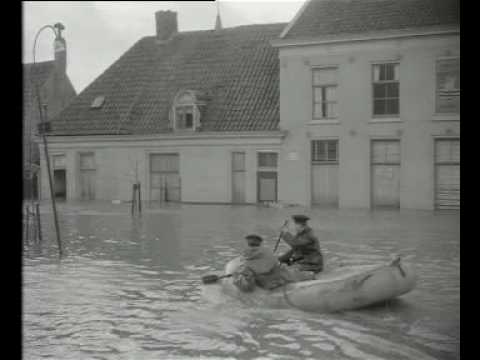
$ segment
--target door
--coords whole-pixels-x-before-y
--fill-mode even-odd
[[[274,152],[257,152],[257,165],[258,169],[257,174],[257,202],[277,202],[277,175],[278,153]]]
[[[83,200],[95,200],[96,192],[96,168],[94,154],[92,153],[85,153],[80,155],[80,198]]]
[[[262,171],[258,173],[258,202],[277,202],[277,172],[268,172]]]
[[[371,155],[372,171],[371,181],[372,197],[372,203],[373,207],[391,207],[396,208],[400,207],[400,142],[397,140],[374,140],[372,143]]]
[[[150,154],[150,201],[169,202],[179,202],[181,199],[181,181],[179,173],[179,154]]]
[[[54,195],[56,199],[66,200],[67,187],[66,178],[66,163],[64,154],[58,155],[52,155],[53,177],[53,183]]]
[[[245,167],[245,152],[233,152],[232,155],[232,203],[245,203],[245,180],[246,176]]]
[[[460,209],[460,139],[437,139],[435,142],[435,208],[440,209]]]
[[[313,140],[311,144],[312,158],[312,176],[311,180],[312,188],[312,204],[324,206],[338,206],[338,140]]]

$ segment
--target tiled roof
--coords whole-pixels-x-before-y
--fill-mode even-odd
[[[283,39],[303,39],[316,38],[329,35],[354,34],[388,30],[394,30],[445,25],[459,25],[459,0],[310,0],[297,20],[286,34]]]
[[[194,90],[208,99],[201,116],[201,131],[251,131],[276,130],[279,122],[279,69],[278,50],[269,45],[269,41],[279,36],[285,24],[243,26],[218,30],[183,32],[176,34],[168,43],[158,44],[155,37],[145,37],[140,40],[74,99],[52,124],[52,130],[56,135],[97,134],[145,134],[169,132],[169,111],[175,96],[181,89]],[[104,106],[92,110],[91,105],[97,96],[105,96]]]

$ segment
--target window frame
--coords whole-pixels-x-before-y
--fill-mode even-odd
[[[96,153],[93,151],[82,151],[78,153],[79,169],[81,171],[96,171],[97,169]],[[86,156],[84,155],[88,155],[92,156],[93,160],[93,167],[90,168],[82,166],[82,156]]]
[[[194,132],[198,130],[201,126],[201,114],[200,107],[206,104],[198,100],[195,92],[191,90],[186,90],[184,89],[177,92],[173,100],[169,116],[170,118],[170,126],[173,131],[184,132]],[[192,120],[192,126],[187,128],[178,128],[177,123],[177,112],[179,108],[187,108],[189,107],[191,108]],[[190,98],[189,101],[178,101],[186,95]]]
[[[393,60],[389,61],[385,61],[375,62],[371,63],[371,82],[372,86],[371,89],[372,98],[371,102],[372,110],[372,118],[377,119],[381,119],[385,118],[390,119],[396,119],[400,118],[400,74],[401,64],[399,60]],[[398,97],[383,97],[378,99],[385,101],[397,99],[398,101],[398,113],[393,113],[375,114],[375,102],[377,99],[375,95],[375,84],[391,84],[396,82],[398,85]],[[384,66],[387,65],[398,65],[398,80],[383,80],[375,81],[375,67],[380,66]]]
[[[177,131],[195,131],[196,129],[196,118],[195,105],[192,101],[192,104],[175,104],[174,107],[174,129]],[[192,122],[192,126],[190,127],[179,128],[177,125],[177,111],[181,108],[191,108]],[[186,115],[191,113],[190,112],[188,113],[186,111],[182,114],[186,117]],[[185,122],[186,124],[186,119],[185,117]]]
[[[327,88],[335,88],[336,93],[338,90],[338,78],[336,83],[327,83],[320,85],[316,85],[314,80],[316,71],[327,70],[335,70],[337,77],[338,77],[338,65],[326,65],[324,66],[316,66],[311,68],[311,73],[312,95],[312,119],[315,121],[325,121],[334,120],[338,119],[338,113],[334,116],[328,116],[316,117],[315,108],[317,104],[322,104],[322,111],[324,106],[326,106],[326,112],[328,115],[328,104],[335,104],[338,110],[338,93],[336,94],[337,100],[331,101],[326,100],[322,97],[322,102],[316,102],[315,95],[315,89],[322,89],[322,93]]]
[[[311,142],[311,150],[310,148],[311,156],[311,163],[314,164],[339,164],[339,139],[312,139]],[[316,159],[314,155],[315,153],[314,149],[316,146],[318,150],[318,145],[314,145],[314,143],[324,144],[325,159],[324,160],[320,160]],[[329,147],[329,143],[334,143],[336,148],[335,150],[336,156],[336,158],[332,160],[328,158],[329,152],[328,153]]]
[[[257,171],[260,172],[277,172],[278,170],[279,157],[279,153],[278,151],[260,150],[261,151],[257,151],[256,162],[257,160]],[[270,167],[260,166],[260,156],[263,154],[275,154],[276,156],[276,162],[275,166]]]
[[[458,111],[454,112],[442,112],[438,111],[439,107],[439,92],[438,85],[439,63],[443,61],[454,60],[458,60],[459,72],[458,76],[460,77],[460,56],[451,56],[447,57],[439,57],[435,59],[435,67],[434,65],[435,73],[435,104],[434,115],[439,116],[460,116],[460,106],[461,86],[458,90],[458,95],[459,107]]]

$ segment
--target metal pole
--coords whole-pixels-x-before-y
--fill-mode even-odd
[[[52,175],[50,169],[50,162],[48,150],[48,144],[44,129],[41,130],[44,147],[44,151],[47,169],[52,207],[54,218],[54,223],[56,232],[56,236],[59,252],[60,258],[63,254],[62,244],[61,242],[56,206],[55,197],[52,180]],[[46,25],[39,29],[35,37],[33,48],[33,65],[35,68],[35,59],[36,45],[38,37],[43,30],[47,28],[51,28],[57,37],[57,33],[54,27],[50,25]],[[38,84],[35,84],[36,94],[41,123],[45,125],[43,114],[40,98],[40,94]]]

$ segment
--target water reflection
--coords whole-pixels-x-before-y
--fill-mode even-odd
[[[59,262],[48,206],[44,206],[43,227],[48,234],[44,243],[25,246],[24,267],[24,359],[49,357],[59,359],[166,359],[207,357],[245,359],[263,358],[274,359],[317,358],[334,359],[459,359],[459,214],[435,214],[428,212],[381,212],[316,210],[311,211],[312,224],[319,237],[329,265],[348,264],[356,265],[388,260],[391,253],[401,253],[416,263],[420,278],[418,288],[404,297],[359,311],[327,315],[309,314],[293,309],[268,309],[251,307],[224,296],[212,287],[202,287],[199,280],[203,274],[222,269],[227,259],[237,255],[244,244],[243,237],[248,232],[258,232],[266,237],[267,246],[274,246],[279,227],[286,216],[299,210],[217,206],[179,206],[169,209],[147,209],[140,219],[131,219],[127,207],[98,204],[62,204],[61,225],[67,256]]]

